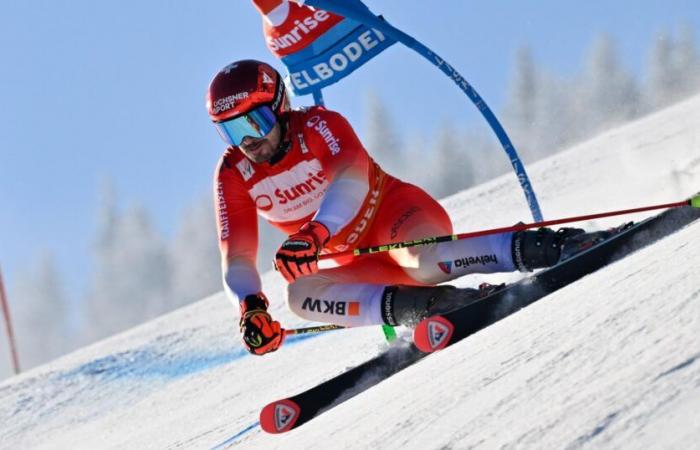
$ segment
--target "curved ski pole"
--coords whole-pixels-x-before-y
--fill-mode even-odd
[[[700,194],[696,194],[689,199],[678,202],[648,206],[630,209],[591,214],[530,223],[520,223],[512,226],[489,229],[459,234],[430,237],[409,241],[399,242],[351,250],[342,252],[320,255],[319,260],[378,253],[403,248],[426,245],[430,245],[443,242],[467,239],[482,236],[510,232],[561,224],[595,219],[661,209],[668,209],[689,206],[700,209]]]

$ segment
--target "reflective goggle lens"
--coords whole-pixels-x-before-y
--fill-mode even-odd
[[[261,106],[243,115],[228,120],[223,122],[214,122],[217,130],[223,139],[231,145],[236,146],[240,145],[244,137],[249,136],[255,138],[259,138],[263,137],[269,133],[277,122],[276,117],[269,106]]]

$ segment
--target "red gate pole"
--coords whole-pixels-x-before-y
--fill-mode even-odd
[[[18,355],[13,331],[9,309],[2,276],[2,272],[0,269],[0,302],[5,320],[6,329],[12,360],[14,373],[19,375],[20,369]]]

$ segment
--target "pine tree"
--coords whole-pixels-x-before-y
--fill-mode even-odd
[[[664,107],[668,105],[677,99],[677,81],[676,73],[673,66],[673,43],[669,34],[663,32],[657,38],[651,48],[648,66],[648,77],[645,95],[647,107],[651,111]]]
[[[450,123],[445,123],[438,131],[438,135],[432,152],[437,163],[437,169],[430,175],[434,181],[430,187],[431,192],[439,198],[455,193],[472,185],[474,181],[474,173],[471,163],[470,147],[472,143],[464,142],[463,138]]]
[[[576,99],[576,118],[579,124],[578,129],[584,136],[588,136],[619,123],[629,120],[638,114],[639,98],[638,89],[633,78],[621,65],[614,40],[610,35],[605,34],[597,37],[589,53],[586,66]]]
[[[367,101],[366,105],[367,111],[366,115],[367,119],[366,136],[364,140],[365,145],[369,153],[374,160],[390,173],[400,174],[404,176],[406,167],[402,155],[401,145],[388,110],[379,97],[374,93],[370,91],[366,97]]]
[[[538,83],[538,77],[533,56],[529,47],[525,46],[518,49],[515,56],[515,61],[509,84],[509,95],[505,109],[505,124],[510,132],[509,134],[515,146],[521,154],[526,154],[531,151],[534,143],[534,127],[536,126],[539,88]]]
[[[171,307],[180,306],[200,299],[222,289],[221,272],[213,205],[211,198],[208,196],[187,209],[182,216],[170,250],[170,258],[172,270],[171,297]]]
[[[35,266],[26,272],[21,272],[16,279],[16,285],[9,297],[15,328],[18,350],[23,370],[59,356],[73,347],[72,332],[69,328],[71,310],[65,293],[61,275],[58,270],[53,253],[47,252],[40,256]]]
[[[680,27],[678,41],[674,47],[672,53],[672,66],[675,78],[678,80],[678,98],[684,98],[697,92],[700,87],[700,59],[697,52],[694,30],[691,26],[685,24]]]
[[[141,207],[132,207],[122,214],[117,210],[111,190],[105,190],[103,194],[102,209],[99,222],[98,237],[95,248],[96,261],[89,294],[85,300],[84,330],[88,340],[100,338],[143,322],[171,309],[170,290],[170,266],[165,244],[152,225],[145,209]]]

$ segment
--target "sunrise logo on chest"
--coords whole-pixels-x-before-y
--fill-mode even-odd
[[[300,162],[290,169],[279,174],[268,176],[251,187],[249,193],[256,205],[259,214],[266,219],[277,222],[284,222],[302,219],[314,213],[319,207],[322,199],[329,185],[329,182],[322,169],[319,161],[314,159]]]

